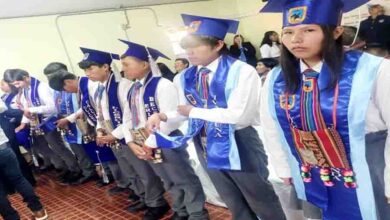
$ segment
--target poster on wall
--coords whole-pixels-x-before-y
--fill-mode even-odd
[[[378,4],[382,5],[384,8],[385,13],[386,15],[390,15],[390,0],[370,0],[369,3],[344,15],[343,20],[343,25],[352,26],[358,26],[360,22],[360,21],[364,20],[369,16],[369,12],[368,11],[369,5]]]

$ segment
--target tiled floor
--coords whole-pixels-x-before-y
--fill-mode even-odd
[[[47,174],[38,176],[38,186],[36,189],[37,194],[39,195],[49,214],[51,220],[122,220],[135,220],[142,219],[143,214],[141,213],[136,215],[130,213],[125,210],[126,207],[131,204],[127,199],[127,194],[122,194],[113,196],[109,196],[106,192],[110,186],[99,188],[95,187],[94,181],[80,186],[61,186],[54,180],[53,175]],[[19,212],[22,220],[31,219],[31,214],[19,195],[14,195],[10,197],[13,205]],[[227,209],[209,205],[207,205],[210,215],[211,220],[227,220],[231,219],[231,216]],[[165,217],[164,220],[168,220],[171,214],[171,213]]]

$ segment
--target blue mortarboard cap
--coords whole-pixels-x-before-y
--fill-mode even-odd
[[[268,2],[259,12],[283,12],[283,27],[292,26],[303,24],[335,25],[335,26],[339,25],[341,21],[342,13],[348,12],[368,2],[370,0],[268,0]]]
[[[202,35],[215,37],[222,40],[224,39],[227,33],[233,33],[233,34],[237,33],[238,26],[240,21],[235,20],[231,20],[225,19],[215,18],[199,16],[184,14],[181,15],[185,25],[189,27],[187,31],[191,34],[198,35]]]
[[[81,51],[83,52],[84,56],[83,60],[79,63],[81,63],[86,61],[93,62],[100,64],[111,64],[113,59],[115,59],[119,60],[119,55],[107,52],[91,49],[80,47]]]
[[[170,60],[171,59],[159,51],[153,48],[147,47],[146,46],[124,40],[118,39],[122,42],[126,44],[127,44],[128,48],[124,54],[123,55],[134,57],[144,61],[149,62],[148,52],[151,56],[154,60],[156,60],[160,57]]]

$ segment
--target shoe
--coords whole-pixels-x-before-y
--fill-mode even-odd
[[[95,182],[97,183],[95,185],[100,188],[101,187],[103,187],[111,184],[113,182],[109,182],[107,183],[103,182],[103,180],[101,179]]]
[[[130,193],[128,197],[128,201],[133,202],[131,203],[136,203],[136,202],[140,201],[140,197],[138,196],[133,192],[131,193]]]
[[[110,196],[114,195],[124,192],[128,189],[127,188],[123,188],[116,186],[108,190],[109,195],[112,195]]]
[[[45,209],[41,209],[41,210],[34,212],[33,213],[33,218],[31,219],[36,220],[46,220],[48,219],[48,215]]]
[[[170,206],[168,204],[158,207],[148,207],[146,212],[145,213],[143,220],[158,220],[164,216],[170,210]]]
[[[81,177],[82,179],[82,175],[81,172],[72,172],[66,177],[68,178],[66,178],[70,185],[71,183],[72,185],[78,182]]]
[[[147,207],[144,202],[139,201],[139,202],[132,204],[126,208],[127,211],[131,213],[136,213],[140,211],[146,210],[147,208]]]
[[[74,185],[78,185],[86,183],[90,181],[97,180],[99,178],[95,172],[94,174],[92,174],[88,176],[83,176],[77,180],[77,181],[72,184]]]
[[[174,213],[171,217],[170,220],[188,220],[189,216],[188,215],[184,216],[179,216],[175,211]]]

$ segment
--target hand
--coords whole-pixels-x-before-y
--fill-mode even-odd
[[[283,182],[285,186],[286,185],[292,185],[293,183],[292,178],[291,177],[287,178],[282,178],[284,177],[280,178]]]
[[[178,113],[184,116],[188,117],[193,107],[192,105],[179,105],[177,109]]]
[[[166,121],[167,119],[166,115],[162,113],[156,113],[149,117],[149,118],[146,124],[146,127],[149,132],[152,133],[156,130],[158,130],[160,129],[160,125],[161,121]]]
[[[31,119],[32,118],[31,111],[30,113],[29,109],[24,109],[23,115],[28,118]]]
[[[104,133],[100,130],[97,130],[96,143],[97,145],[101,147],[105,145],[103,137]]]
[[[79,113],[81,114],[76,114],[76,119],[78,120],[83,118],[83,113]]]
[[[139,159],[146,160],[147,158],[147,154],[140,145],[137,144],[133,142],[129,142],[131,143],[128,143],[128,145],[133,152]]]
[[[22,130],[26,127],[26,124],[25,123],[21,123],[16,129],[15,127],[15,132],[18,132]]]
[[[155,149],[148,147],[148,146],[144,144],[143,147],[142,147],[146,154],[146,158],[149,160],[152,160],[153,158],[153,150]]]
[[[107,134],[107,135],[102,136],[102,141],[103,139],[104,144],[111,144],[115,142],[116,140],[117,142],[117,138],[115,137],[111,134]]]
[[[69,121],[65,118],[61,119],[60,119],[55,122],[55,124],[56,124],[58,128],[63,129],[69,128],[68,127]]]

